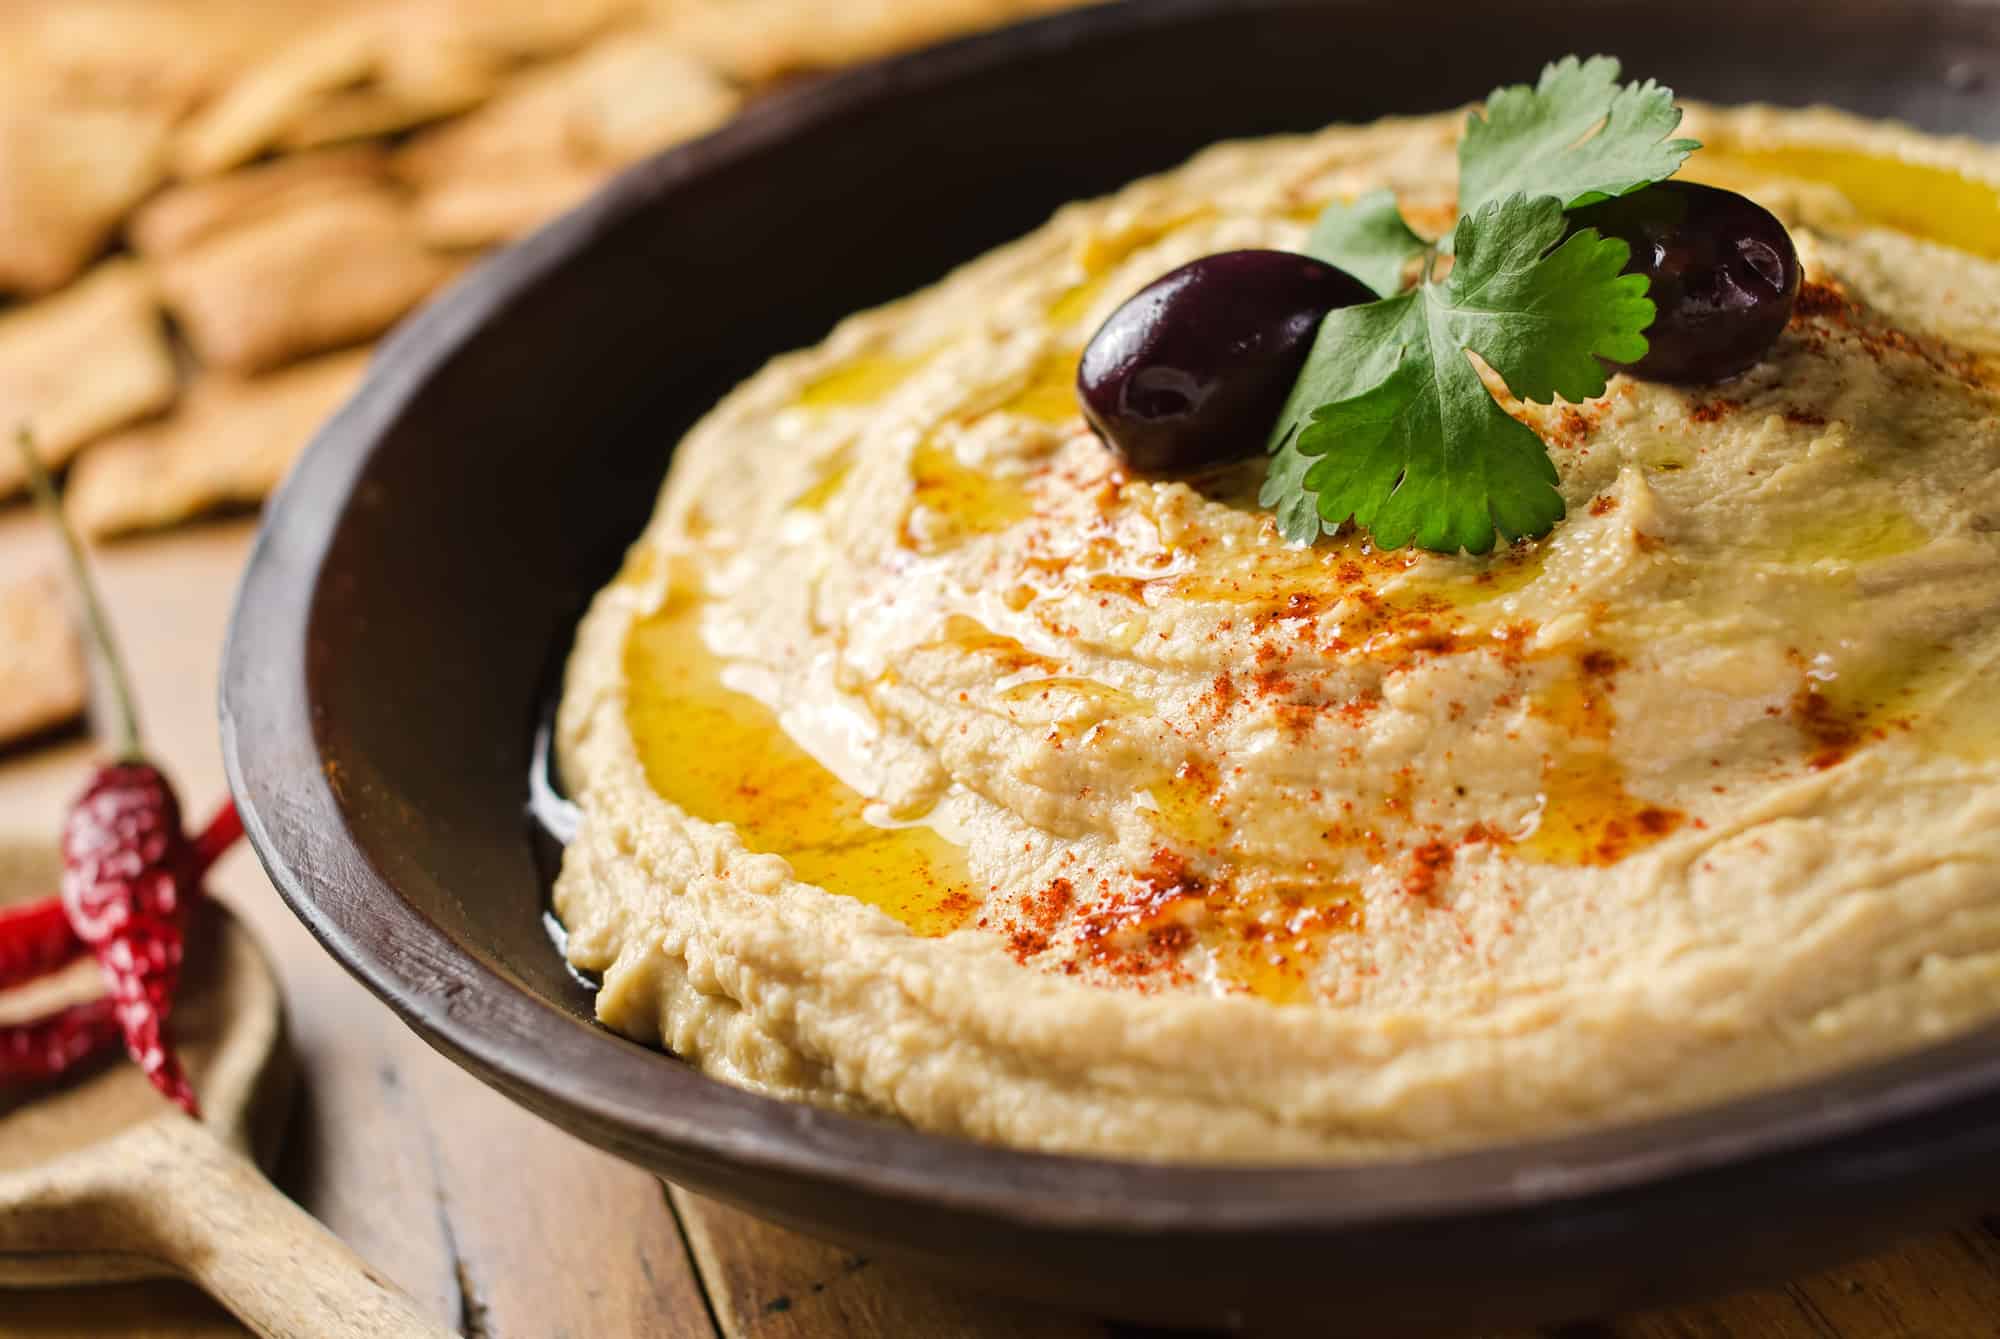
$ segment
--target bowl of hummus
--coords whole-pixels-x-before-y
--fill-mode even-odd
[[[813,87],[650,165],[498,262],[403,333],[279,500],[246,584],[225,675],[225,745],[253,840],[308,926],[435,1043],[535,1109],[663,1174],[794,1223],[1016,1290],[1159,1320],[1409,1316],[1423,1242],[1450,1224],[1468,1277],[1515,1280],[1477,1306],[1427,1298],[1421,1320],[1545,1318],[1654,1295],[1641,1244],[1675,1241],[1677,1288],[1783,1270],[1953,1203],[1969,1159],[1990,1156],[2000,1078],[2000,155],[1981,100],[1937,101],[2000,45],[1976,6],[1940,5],[1926,30],[1863,15],[1808,88],[1778,71],[1612,5],[1581,35],[1536,10],[1485,16],[1422,78],[1386,65],[1330,98],[1309,77],[1336,37],[1394,46],[1387,7],[1116,7],[1042,21]],[[1343,278],[1287,347],[1211,335],[1245,311],[1246,280],[1183,302],[1161,277],[1244,272],[1241,255],[1318,257]],[[1768,261],[1730,224],[1647,233],[1630,215],[1667,180],[1779,239]],[[1229,431],[1131,436],[1225,403],[1251,363],[1283,372]],[[1724,251],[1759,295],[1755,346],[1718,355],[1735,290],[1714,295]],[[1576,61],[1466,108],[1580,42],[1682,93]],[[1237,382],[1189,380],[1175,301]],[[531,777],[558,840],[539,859],[521,810]],[[1164,89],[1197,70],[1230,71],[1199,110]],[[1772,4],[1731,21],[1786,32],[1806,11]],[[986,126],[987,162],[940,147]],[[1320,1289],[1326,1252],[1342,1253],[1338,1307]],[[1118,408],[1092,399],[1117,347]],[[1910,72],[1885,80],[1877,55],[1900,42]]]

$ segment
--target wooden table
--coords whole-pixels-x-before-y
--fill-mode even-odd
[[[1134,1330],[973,1297],[877,1262],[809,1241],[674,1189],[538,1121],[433,1053],[318,948],[283,906],[245,850],[219,868],[214,888],[259,934],[279,964],[306,1081],[277,1175],[281,1185],[382,1271],[469,1337],[610,1339],[628,1335],[787,1339],[822,1336],[942,1339],[1134,1339]],[[1660,1313],[1551,1329],[1545,1339],[1916,1336],[1937,1339],[2000,1335],[2000,1214],[1789,1285]],[[233,586],[252,532],[248,522],[231,522],[105,550],[99,566],[138,680],[151,746],[177,777],[192,817],[223,792],[214,703],[217,664]],[[0,1292],[0,1335],[11,1339],[186,1339],[243,1334],[228,1316],[185,1285],[166,1283],[83,1290]],[[0,761],[0,833],[50,834],[93,755],[81,740]],[[0,514],[0,579],[54,556],[50,534],[21,508]]]

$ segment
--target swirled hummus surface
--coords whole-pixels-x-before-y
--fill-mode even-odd
[[[1506,406],[1547,441],[1569,514],[1549,537],[1484,559],[1377,549],[1347,534],[1290,547],[1255,503],[1262,457],[1179,483],[1128,477],[1082,423],[1072,387],[1079,347],[1126,294],[1182,262],[1234,247],[1298,248],[1320,206],[1384,184],[1436,231],[1452,222],[1458,114],[1215,147],[1181,169],[1078,206],[912,298],[849,319],[817,348],[780,358],[728,397],[680,443],[655,519],[580,630],[559,719],[560,765],[584,815],[554,893],[574,963],[603,974],[601,1020],[738,1084],[1016,1145],[1170,1158],[1269,1160],[1382,1156],[1641,1117],[1811,1076],[1948,1035],[2000,1011],[2000,151],[1821,112],[1692,108],[1688,127],[1709,144],[1686,173],[1753,194],[1791,227],[1807,276],[1791,327],[1756,369],[1724,385],[1688,389],[1620,377],[1593,403]]]

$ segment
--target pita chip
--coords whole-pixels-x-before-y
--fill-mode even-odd
[[[382,25],[377,15],[363,14],[322,26],[295,41],[280,46],[250,68],[177,132],[172,149],[172,168],[180,177],[205,177],[237,167],[269,149],[289,126],[327,95],[366,82],[377,70],[384,41]]]
[[[177,392],[176,369],[151,277],[137,261],[114,258],[62,292],[0,315],[0,445],[0,498],[18,492],[27,481],[11,439],[17,426],[29,427],[43,459],[57,469],[88,441],[169,407]]]
[[[408,82],[396,76],[394,64],[380,80],[365,86],[331,93],[293,120],[277,138],[277,148],[293,152],[395,134],[467,111],[485,101],[500,87],[502,76],[497,65],[468,55],[456,68],[433,67],[421,76],[422,82]]]
[[[389,190],[379,190],[337,192],[217,233],[158,263],[164,300],[200,359],[208,367],[241,374],[266,370],[305,355],[358,342],[381,333],[454,275],[462,263],[423,246],[408,210]]]
[[[75,720],[85,710],[89,687],[88,668],[80,638],[67,609],[62,588],[52,575],[40,574],[30,578],[0,582],[0,748]]]
[[[425,189],[461,185],[484,178],[543,180],[580,172],[620,168],[661,148],[708,131],[733,116],[743,100],[738,90],[659,32],[639,31],[612,36],[577,56],[525,73],[502,95],[470,115],[420,135],[398,156],[397,172]]]
[[[329,93],[299,113],[275,139],[280,150],[295,151],[393,134],[467,111],[486,101],[501,88],[514,57],[478,44],[465,35],[422,25],[400,8],[391,19],[369,81]]]
[[[433,246],[445,249],[472,250],[503,244],[519,239],[587,198],[616,171],[608,168],[587,169],[561,168],[497,179],[477,174],[446,180],[417,197],[414,222],[422,239]]]
[[[322,24],[269,52],[183,127],[174,144],[173,167],[179,176],[200,178],[238,166],[272,148],[299,150],[395,133],[467,111],[494,94],[511,64],[568,51],[602,32],[627,8],[628,0],[407,0],[401,4],[372,6]]]
[[[65,496],[70,517],[84,533],[101,538],[166,527],[218,509],[259,504],[282,480],[298,453],[359,384],[371,351],[359,349],[323,356],[266,376],[246,380],[212,373],[195,382],[172,417],[109,438],[88,449],[73,468]]]
[[[631,0],[568,0],[564,3],[551,3],[547,0],[407,0],[397,14],[411,49],[430,47],[468,48],[517,62],[543,60],[573,52],[625,20],[639,7]]]
[[[378,146],[357,147],[294,155],[208,179],[171,186],[142,205],[127,224],[127,236],[135,249],[155,260],[180,253],[223,232],[313,202],[349,192],[376,189],[386,181],[387,156]]]
[[[1073,6],[1082,0],[929,0],[919,5],[903,0],[694,0],[649,0],[648,11],[685,49],[747,83],[760,86],[797,73],[844,66],[962,33],[994,26],[1035,13]]]
[[[103,248],[121,218],[163,179],[166,121],[155,112],[108,105],[66,105],[43,98],[0,99],[0,289],[37,294],[56,289],[77,275]]]
[[[6,62],[9,75],[43,80],[66,96],[79,96],[89,101],[145,105],[177,120],[217,93],[261,55],[352,0],[285,0],[281,3],[247,3],[243,0],[41,0],[0,8],[0,62]]]

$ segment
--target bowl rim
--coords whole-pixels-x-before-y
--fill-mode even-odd
[[[575,254],[685,181],[748,156],[821,117],[915,95],[1048,46],[1105,39],[1229,7],[1227,0],[1155,0],[1066,11],[843,72],[753,105],[726,127],[633,167],[574,211],[484,262],[385,340],[357,393],[316,436],[268,508],[242,579],[224,652],[219,708],[225,769],[251,844],[280,894],[317,941],[432,1045],[524,1105],[618,1155],[658,1170],[716,1163],[902,1201],[969,1211],[1022,1226],[1116,1232],[1323,1231],[1565,1206],[1756,1164],[1766,1192],[1831,1177],[1878,1182],[1922,1153],[1912,1139],[1895,1151],[1856,1137],[1925,1118],[1957,1115],[1957,1138],[2000,1149],[1991,1114],[2000,1095],[2000,1023],[1858,1069],[1642,1122],[1446,1153],[1350,1163],[1260,1165],[1166,1162],[1034,1152],[937,1135],[752,1093],[577,1018],[481,961],[398,893],[357,842],[322,764],[308,666],[322,569],[363,472],[397,421],[437,374],[521,293],[554,279]],[[1296,0],[1239,0],[1233,8],[1280,10]],[[1924,1147],[1943,1155],[1953,1141],[1929,1129]]]

